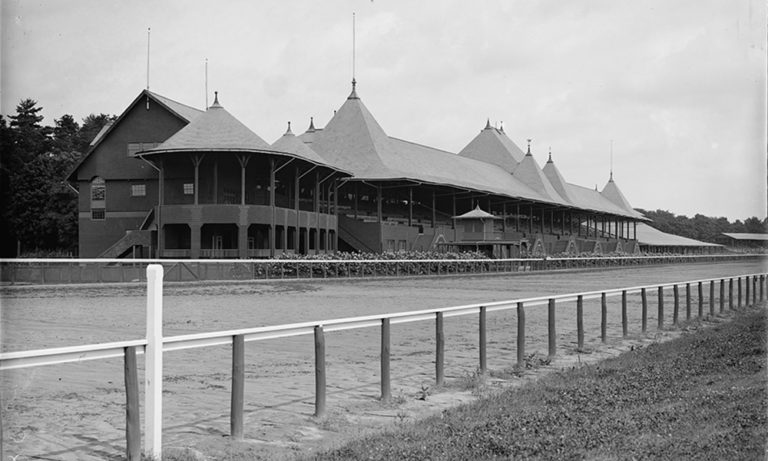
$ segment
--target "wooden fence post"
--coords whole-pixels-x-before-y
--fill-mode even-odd
[[[381,400],[387,402],[391,399],[390,360],[390,318],[383,318],[381,322]]]
[[[641,288],[641,299],[642,305],[641,316],[642,314],[641,325],[642,333],[646,333],[647,327],[647,294],[645,288]]]
[[[673,307],[673,325],[677,326],[679,322],[679,289],[676,283],[673,287],[674,304]]]
[[[750,303],[750,278],[748,275],[745,280],[745,292],[746,296],[745,297],[745,307],[749,307]]]
[[[714,316],[715,314],[715,281],[713,280],[711,281],[710,282],[710,291],[709,304],[710,316]]]
[[[126,457],[127,461],[141,461],[141,435],[140,420],[139,397],[139,388],[136,355],[136,346],[124,348],[124,377],[126,393]]]
[[[555,300],[550,297],[548,305],[548,356],[550,360],[555,357],[556,353],[556,321]]]
[[[659,285],[658,290],[658,325],[657,329],[659,330],[663,329],[664,317],[664,296],[663,287]]]
[[[525,310],[522,302],[518,302],[517,305],[517,363],[518,367],[524,367],[525,363]]]
[[[162,380],[163,356],[162,352],[163,344],[162,328],[163,310],[163,266],[156,264],[149,264],[146,269],[147,281],[147,343],[145,355],[145,422],[146,454],[150,457],[160,459],[162,455]]]
[[[444,382],[444,340],[443,317],[443,312],[437,312],[436,315],[436,359],[435,363],[436,369],[436,386],[441,386]]]
[[[686,319],[690,321],[691,315],[691,290],[690,283],[686,283]]]
[[[698,317],[703,317],[703,282],[698,282]]]
[[[582,352],[584,348],[584,338],[583,315],[583,296],[578,294],[577,299],[577,351]]]
[[[484,374],[487,370],[487,361],[486,338],[486,307],[481,305],[479,313],[479,362],[480,372]]]
[[[732,310],[734,306],[733,298],[734,290],[733,291],[734,286],[733,282],[733,278],[730,278],[729,281],[729,289],[728,287],[729,293],[729,299],[728,303],[729,307],[729,310]]]
[[[326,402],[326,378],[325,355],[325,343],[323,327],[321,324],[314,327],[315,357],[315,417],[321,417],[325,414]]]
[[[720,283],[720,288],[719,305],[719,309],[720,313],[724,313],[725,299],[725,280],[721,278]]]
[[[231,399],[230,424],[230,432],[232,440],[243,440],[244,396],[245,367],[244,352],[244,335],[234,335],[232,338],[232,376]]]
[[[621,303],[622,313],[622,333],[623,337],[628,337],[628,329],[627,306],[627,291],[622,291]]]
[[[607,341],[607,308],[606,293],[602,293],[601,296],[601,342],[604,343]]]

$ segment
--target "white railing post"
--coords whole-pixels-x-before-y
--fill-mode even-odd
[[[156,264],[152,264],[147,267],[147,343],[145,357],[145,438],[146,442],[145,453],[155,459],[161,459],[162,451],[162,373],[163,361],[162,353],[163,343],[162,330],[163,308],[163,266]]]

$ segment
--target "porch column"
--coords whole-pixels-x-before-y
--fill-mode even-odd
[[[412,204],[413,200],[412,187],[409,187],[409,191],[408,210],[408,227],[412,226],[413,215],[413,211]]]
[[[598,237],[598,219],[597,215],[595,215],[593,220],[594,228],[594,233],[596,240]]]
[[[198,223],[190,223],[191,239],[190,251],[190,255],[191,259],[200,259],[201,237],[201,229],[202,225]]]
[[[637,226],[637,222],[635,221],[633,221],[633,240],[637,240],[637,234],[636,236]]]
[[[358,188],[359,184],[358,182],[354,182],[354,218],[357,219],[358,217]]]
[[[502,215],[503,219],[502,224],[502,232],[506,234],[507,228],[507,217],[506,206],[506,202],[503,202],[502,207]]]
[[[457,193],[453,192],[452,197],[452,217],[457,216],[456,207],[456,194]],[[456,226],[455,227],[456,221],[456,220],[452,218],[451,223],[452,221],[452,229],[455,230]]]
[[[338,248],[338,225],[339,219],[338,196],[338,192],[339,188],[338,183],[338,178],[334,178],[333,188],[334,188],[333,196],[334,196],[333,202],[334,212],[333,214],[336,216],[336,226],[334,230],[333,245],[333,249],[334,255]]]
[[[315,250],[316,254],[319,254],[320,246],[320,218],[319,214],[320,206],[320,192],[321,188],[320,181],[320,176],[318,171],[316,171],[315,178],[314,210],[315,216],[315,229],[316,231],[314,241]]]
[[[520,231],[520,206],[518,202],[516,205],[515,225],[515,231],[518,232]]]
[[[533,205],[531,205],[529,211],[529,236],[533,233]]]
[[[295,169],[294,196],[294,207],[296,216],[295,223],[294,246],[295,254],[299,255],[300,241],[300,194],[300,168],[297,166]]]
[[[540,224],[539,229],[541,234],[544,234],[544,224],[545,220],[544,215],[544,209],[541,210]]]
[[[199,166],[202,160],[202,156],[195,154],[192,159],[192,161],[194,168],[194,185],[193,183],[194,191],[194,205],[199,205]]]
[[[270,254],[270,258],[275,258],[275,248],[276,244],[275,239],[275,199],[276,192],[275,169],[275,162],[274,158],[270,158],[270,223],[269,236]]]
[[[248,224],[238,224],[238,257],[241,259],[247,259],[248,255],[247,233],[248,229]]]
[[[555,234],[554,227],[554,210],[551,210],[550,219],[550,232],[551,234]]]
[[[382,222],[382,197],[381,186],[377,184],[376,188],[377,192],[377,221],[380,225]]]
[[[241,167],[241,199],[240,204],[245,206],[246,202],[245,200],[246,194],[246,168],[249,161],[251,157],[247,156],[245,154],[236,156]]]
[[[162,208],[164,204],[164,171],[163,162],[161,159],[158,163],[159,168],[158,175],[158,199],[157,222],[157,258],[161,258],[165,247],[165,242],[163,225],[162,220]]]
[[[432,211],[431,226],[434,230],[436,223],[436,201],[435,192],[433,189],[432,194]]]

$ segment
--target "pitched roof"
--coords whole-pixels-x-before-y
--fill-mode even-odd
[[[178,151],[272,151],[271,146],[233,116],[219,104],[217,98],[204,114],[198,117],[167,140],[158,146],[140,153],[146,155]]]
[[[726,236],[736,240],[751,240],[764,241],[768,241],[768,234],[760,233],[722,233]]]
[[[551,151],[548,160],[542,170],[545,176],[561,197],[570,203],[574,203],[573,199],[570,197],[569,190],[567,183],[552,160]]]
[[[614,180],[611,173],[609,180],[601,192],[602,195],[613,203],[629,213],[636,215],[641,215],[634,210],[620,190]]]
[[[488,219],[486,218],[494,219],[502,219],[481,209],[479,205],[474,209],[461,215],[455,216],[452,218],[457,219]]]
[[[502,130],[492,127],[488,121],[485,128],[459,152],[460,156],[474,159],[499,166],[510,174],[524,157],[523,151],[510,139],[506,135]]]
[[[295,157],[307,160],[316,164],[328,166],[328,162],[324,159],[311,148],[292,133],[289,122],[288,131],[271,145],[272,150],[288,153]]]
[[[67,176],[67,181],[72,181],[73,177],[82,164],[86,161],[95,150],[121,122],[132,109],[141,101],[153,101],[159,104],[175,116],[187,123],[192,121],[204,113],[203,111],[177,102],[171,99],[145,89],[139,93],[139,94],[129,105],[114,122],[108,123],[95,137],[90,144],[87,152],[76,164]]]
[[[514,170],[512,175],[545,197],[549,197],[550,201],[555,203],[569,205],[570,203],[560,196],[538,165],[530,152],[530,147],[529,150]]]
[[[568,194],[572,200],[574,205],[583,209],[623,216],[643,217],[637,213],[638,216],[631,215],[625,210],[619,207],[604,197],[596,190],[569,183],[566,183]]]
[[[637,223],[637,240],[641,245],[656,246],[676,246],[699,247],[721,247],[722,245],[715,244],[696,240],[672,234],[665,233],[644,223]]]

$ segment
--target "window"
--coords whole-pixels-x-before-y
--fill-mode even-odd
[[[127,143],[127,157],[133,157],[139,152],[157,147],[161,143],[153,142],[136,142],[132,143]]]
[[[131,196],[134,197],[141,197],[146,196],[146,185],[144,184],[135,184],[131,185]]]
[[[193,195],[194,193],[194,184],[192,183],[184,183],[183,186],[183,191],[184,195]]]
[[[91,184],[91,195],[90,199],[91,217],[92,220],[105,220],[106,196],[106,184],[104,179],[97,176],[92,179]]]

